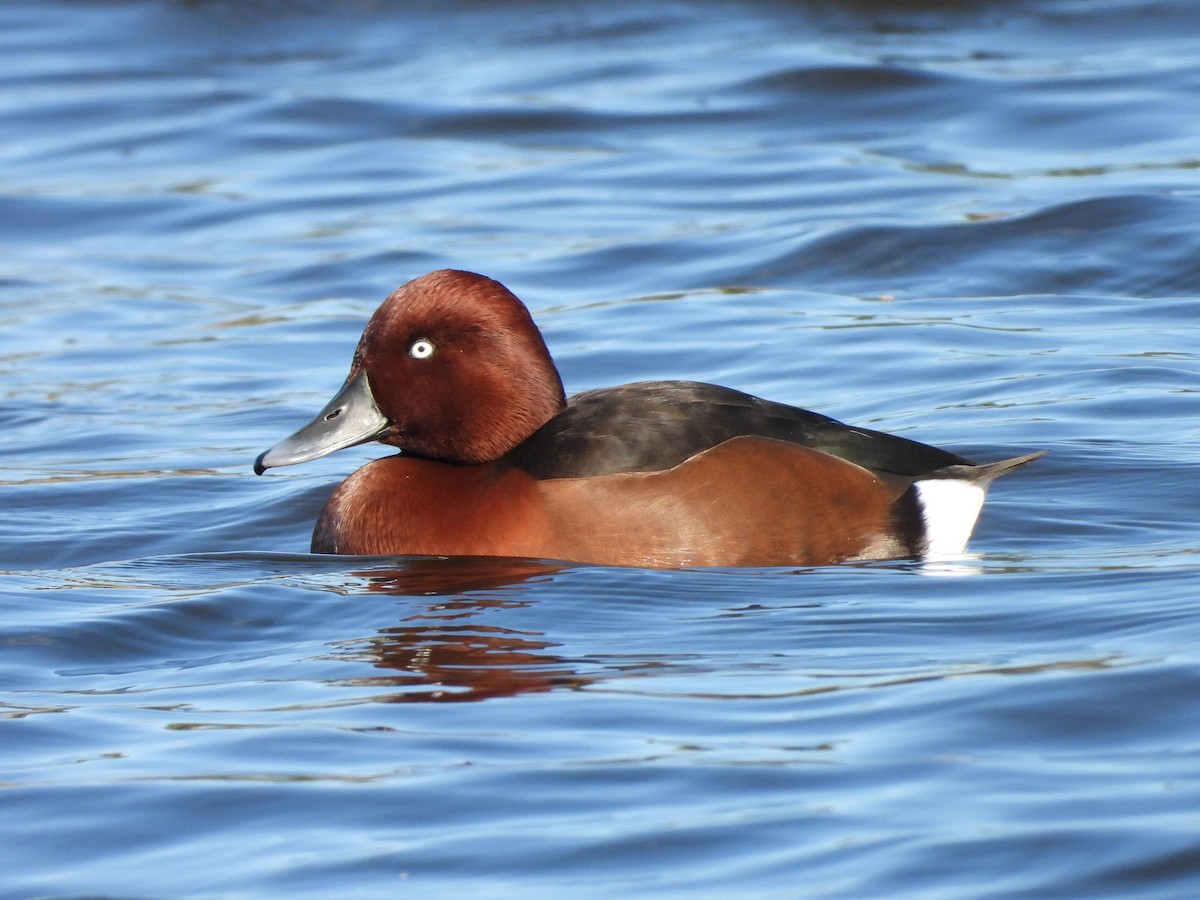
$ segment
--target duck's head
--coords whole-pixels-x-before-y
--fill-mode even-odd
[[[312,422],[257,458],[254,471],[304,462],[373,439],[419,456],[456,463],[480,463],[500,458],[566,406],[562,383],[542,337],[523,303],[500,283],[477,274],[442,269],[410,281],[392,293],[370,319],[359,342],[346,383]]]

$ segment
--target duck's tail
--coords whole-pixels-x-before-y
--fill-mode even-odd
[[[958,556],[964,553],[979,516],[989,485],[996,479],[1043,456],[1047,451],[1038,452],[982,465],[951,465],[920,476],[896,502],[896,516],[915,554],[924,557]]]

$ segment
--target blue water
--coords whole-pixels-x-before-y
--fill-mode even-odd
[[[1200,449],[1200,6],[1167,0],[973,2],[347,4],[65,0],[0,6],[0,895],[135,896],[1189,897],[1200,894]],[[314,516],[337,481],[381,449],[362,448],[256,479],[252,459],[314,414],[341,382],[365,318],[402,281],[444,265],[486,272],[528,301],[572,392],[652,377],[714,381],[989,460],[1048,447],[1048,457],[995,485],[973,544],[975,558],[934,568],[905,562],[807,569],[659,572],[493,560],[339,559],[305,554]]]

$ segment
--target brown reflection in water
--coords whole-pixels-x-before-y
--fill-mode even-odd
[[[345,643],[338,658],[362,661],[401,674],[344,680],[343,684],[404,688],[375,698],[382,702],[463,702],[582,686],[592,680],[576,674],[570,661],[549,651],[556,646],[539,632],[521,631],[475,621],[488,610],[520,608],[531,604],[518,594],[506,594],[511,587],[548,578],[564,566],[524,560],[482,559],[415,559],[402,567],[359,572],[363,590],[374,593],[443,598],[404,618],[399,625],[382,629],[374,637]]]
[[[365,580],[361,588],[371,593],[382,593],[411,596],[432,596],[453,595],[476,591],[501,590],[532,582],[546,580],[567,566],[533,560],[510,558],[476,557],[442,558],[438,557],[414,557],[401,567],[391,568],[380,568],[352,574]]]
[[[581,660],[554,653],[557,644],[538,631],[519,630],[483,622],[490,611],[520,609],[534,605],[524,592],[509,589],[549,578],[566,566],[511,559],[413,559],[400,566],[357,571],[355,591],[429,599],[405,606],[411,611],[397,625],[383,628],[370,637],[338,643],[337,659],[367,663],[390,674],[338,680],[338,684],[384,689],[372,699],[390,703],[466,702],[596,685],[615,676],[579,675]],[[605,692],[700,699],[776,699],[853,691],[887,689],[954,678],[986,676],[1026,676],[1066,670],[1099,670],[1129,665],[1122,656],[1115,655],[1024,664],[948,666],[940,670],[891,676],[839,671],[795,674],[804,686],[762,693],[655,690],[653,680],[638,687],[605,685]],[[661,660],[643,661],[638,670],[681,668]],[[338,591],[349,590],[343,582]]]

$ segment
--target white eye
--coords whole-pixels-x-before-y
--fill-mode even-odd
[[[421,360],[426,359],[432,356],[435,350],[435,346],[429,339],[418,339],[410,346],[409,353],[410,357]]]

